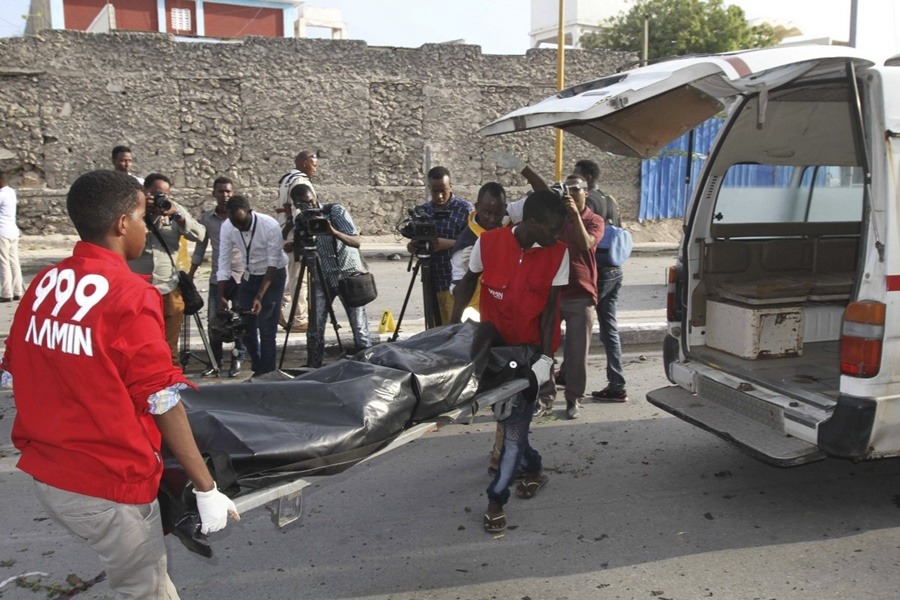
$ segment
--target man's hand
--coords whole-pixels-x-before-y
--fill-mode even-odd
[[[495,150],[490,153],[490,157],[500,168],[515,170],[516,172],[520,172],[525,168],[527,163],[520,158],[510,153]]]
[[[293,253],[294,247],[294,241],[289,241],[291,242],[287,242],[283,245],[283,249],[285,253],[289,254],[289,255]]]
[[[262,308],[261,301],[262,297],[258,295],[253,298],[252,305],[250,311],[251,314],[256,315],[260,314]]]
[[[567,209],[574,218],[580,218],[580,212],[574,199],[570,195],[566,194],[563,198]]]
[[[198,512],[201,519],[201,533],[204,535],[221,530],[227,525],[227,518],[230,514],[235,521],[239,521],[240,517],[233,501],[222,493],[214,486],[211,490],[204,492],[193,490],[196,497]]]
[[[410,254],[415,254],[417,251],[418,247],[418,243],[415,241],[410,241],[407,245],[407,249]]]
[[[553,359],[549,356],[542,354],[536,362],[532,365],[531,369],[535,376],[539,387],[550,381],[553,363]]]
[[[221,311],[227,311],[228,309],[228,300],[223,297],[219,297],[218,300],[218,310]]]

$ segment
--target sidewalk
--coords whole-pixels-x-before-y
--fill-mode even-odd
[[[673,263],[677,245],[668,243],[636,243],[632,256],[625,266],[625,278],[618,306],[618,320],[622,345],[659,344],[664,337],[666,328],[665,315],[665,287],[663,281],[663,268]],[[373,343],[387,342],[392,333],[378,334],[378,327],[384,307],[389,307],[396,319],[410,279],[405,270],[409,256],[406,250],[406,240],[396,239],[392,236],[364,236],[362,246],[364,256],[380,271],[391,271],[382,279],[381,273],[376,280],[379,286],[380,297],[368,309]],[[50,235],[46,236],[23,236],[20,241],[20,259],[26,286],[40,269],[69,255],[78,237],[71,235]],[[400,338],[406,338],[424,330],[424,317],[411,306],[401,325]],[[0,304],[0,336],[6,336],[18,303]],[[348,336],[350,329],[339,303],[335,303],[335,314],[341,326],[342,339]],[[305,334],[290,335],[288,346],[305,346]],[[595,323],[592,347],[594,352],[602,351],[598,328]],[[199,334],[194,331],[191,336],[191,350],[202,350]],[[209,271],[201,271],[197,275],[198,287],[205,289]],[[283,331],[279,336],[279,349],[284,340]],[[334,336],[334,330],[329,326],[327,335]],[[395,274],[402,269],[402,282]],[[416,292],[415,301],[420,300]]]

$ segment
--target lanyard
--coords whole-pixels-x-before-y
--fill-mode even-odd
[[[251,212],[252,220],[252,224],[250,238],[248,241],[244,242],[244,232],[242,231],[240,232],[241,238],[242,243],[244,243],[246,254],[245,258],[246,262],[246,273],[249,274],[250,268],[250,249],[255,233],[257,222],[256,215]]]

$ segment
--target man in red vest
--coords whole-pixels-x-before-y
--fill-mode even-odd
[[[557,239],[566,219],[566,205],[556,192],[544,190],[533,193],[525,202],[522,222],[514,228],[499,228],[484,232],[472,249],[467,272],[455,290],[452,323],[459,322],[463,310],[470,300],[480,276],[481,280],[480,308],[482,321],[493,323],[507,345],[532,345],[540,348],[541,356],[532,366],[538,388],[550,379],[552,356],[560,341],[560,320],[557,305],[560,288],[568,284],[569,274],[568,249]],[[517,496],[524,499],[532,498],[546,483],[548,478],[543,474],[541,455],[529,445],[528,434],[537,396],[536,389],[531,389],[514,396],[512,414],[499,422],[504,441],[497,472],[487,490],[489,502],[483,521],[484,529],[491,534],[506,529],[506,519],[503,508],[510,496],[509,487],[519,467],[525,473],[524,481],[516,487]]]

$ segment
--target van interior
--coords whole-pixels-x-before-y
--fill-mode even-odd
[[[825,410],[832,407],[839,391],[841,322],[845,307],[856,294],[867,201],[855,91],[846,78],[793,85],[743,98],[735,119],[719,135],[724,141],[709,158],[686,223],[688,283],[685,346],[689,358],[725,370]]]

